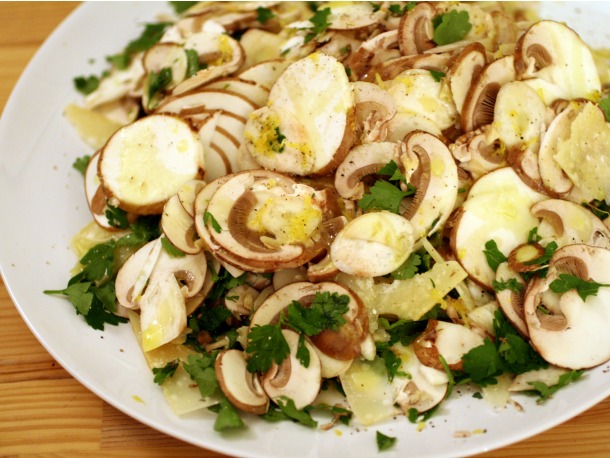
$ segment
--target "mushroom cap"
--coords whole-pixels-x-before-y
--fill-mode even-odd
[[[610,272],[607,268],[610,264],[610,250],[581,244],[574,244],[563,247],[556,251],[551,260],[546,279],[538,278],[527,290],[524,305],[525,320],[532,344],[543,358],[550,363],[560,367],[571,369],[582,369],[596,366],[610,360],[610,335],[607,331],[607,324],[610,320],[610,289],[606,286],[600,287],[596,295],[590,295],[584,301],[574,289],[561,293],[554,293],[549,286],[564,272],[586,281],[592,281],[606,285],[610,284]],[[544,305],[550,313],[542,313],[539,309],[539,305]]]
[[[261,385],[269,397],[276,402],[285,397],[293,401],[297,409],[301,409],[313,403],[320,390],[322,377],[321,372],[321,363],[313,346],[306,339],[304,344],[310,355],[310,360],[308,368],[302,365],[296,355],[300,336],[296,332],[283,328],[282,333],[290,349],[290,355],[278,365],[274,362],[270,368],[261,378]]]
[[[219,386],[232,405],[243,411],[257,415],[263,414],[267,412],[269,405],[269,398],[263,389],[257,375],[247,371],[247,362],[242,352],[236,349],[222,350],[217,356],[214,367]]]

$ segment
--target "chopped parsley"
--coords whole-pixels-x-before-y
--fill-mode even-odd
[[[378,431],[376,433],[376,441],[378,449],[378,451],[384,451],[389,449],[394,446],[397,440],[397,438],[388,436]]]
[[[492,239],[485,243],[485,249],[483,252],[486,258],[488,264],[492,269],[496,272],[500,264],[507,261],[506,257],[499,249],[496,242]]]
[[[167,254],[168,254],[172,257],[184,257],[186,254],[174,245],[173,244],[167,237],[162,237],[161,239],[161,243],[163,248]]]
[[[163,92],[169,85],[172,81],[172,69],[169,67],[163,67],[159,72],[151,71],[148,76],[148,96],[149,100],[148,104],[148,108],[151,109],[156,105],[155,97]]]
[[[610,216],[610,206],[604,200],[600,200],[596,199],[590,202],[583,202],[582,205],[589,210],[596,216],[600,219],[603,220]]]
[[[110,226],[120,229],[125,229],[129,227],[129,223],[128,216],[126,211],[118,207],[112,206],[107,199],[106,204],[107,208],[105,212],[106,217]]]
[[[202,67],[199,61],[199,57],[197,51],[193,49],[185,49],[185,52],[187,60],[187,65],[186,78],[189,78],[196,74]]]
[[[580,379],[585,372],[582,370],[574,370],[560,375],[560,376],[557,384],[549,386],[543,382],[536,381],[528,383],[532,386],[531,394],[532,393],[538,394],[539,398],[537,403],[542,403],[547,400],[560,389]]]
[[[200,2],[194,1],[169,1],[169,3],[173,8],[175,13],[179,15],[183,13],[193,6]]]
[[[178,359],[174,359],[166,364],[165,366],[152,368],[152,371],[154,375],[154,383],[161,385],[164,384],[167,379],[173,377],[176,371],[179,366],[180,361]]]
[[[440,82],[446,75],[444,72],[432,70],[429,70],[430,73],[436,82]]]
[[[394,213],[399,214],[400,210],[400,205],[403,199],[414,194],[416,190],[412,189],[403,191],[398,187],[387,181],[383,180],[378,180],[358,202],[358,207],[364,210],[386,210]]]
[[[505,290],[509,290],[520,294],[523,290],[523,284],[519,282],[516,278],[511,278],[508,280],[501,279],[500,281],[494,280],[492,282],[493,287],[496,292],[500,292]]]
[[[394,3],[389,5],[388,10],[392,16],[397,17],[403,16],[407,12],[414,8],[416,6],[416,2],[412,1],[410,2],[403,2],[399,4]]]
[[[216,233],[221,233],[222,229],[220,225],[211,212],[205,211],[203,216],[204,224],[206,225],[210,224]]]
[[[469,20],[469,15],[467,11],[460,11],[452,10],[433,19],[434,31],[433,39],[436,44],[441,46],[462,40],[468,33],[471,29],[472,25]]]
[[[559,277],[551,282],[549,286],[552,291],[556,293],[564,293],[573,289],[575,290],[584,302],[588,296],[596,296],[600,287],[610,287],[610,284],[604,284],[593,281],[587,281],[571,274],[561,273]]]
[[[100,78],[94,75],[87,76],[89,77],[81,76],[77,77],[73,79],[74,85],[77,91],[84,95],[90,94],[96,90],[99,86],[100,82]]]
[[[325,8],[321,10],[317,10],[313,16],[308,20],[312,23],[312,27],[308,28],[308,32],[305,37],[304,42],[305,44],[308,43],[317,36],[321,34],[326,31],[331,24],[328,20],[331,13],[331,8]]]
[[[276,16],[270,9],[262,7],[257,7],[256,11],[257,13],[257,21],[261,23],[262,24],[264,24]]]
[[[90,155],[85,155],[81,157],[76,159],[75,160],[72,165],[73,168],[78,171],[84,176],[86,172],[86,170],[90,161],[91,157]]]
[[[422,259],[420,255],[416,253],[411,253],[405,262],[399,267],[390,274],[390,278],[397,280],[403,280],[412,278],[419,272],[419,268],[422,264]]]

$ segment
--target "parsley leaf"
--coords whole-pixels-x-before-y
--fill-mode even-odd
[[[442,78],[443,78],[447,75],[444,72],[432,70],[429,70],[430,73],[433,78],[436,82],[440,82]]]
[[[402,16],[407,12],[414,8],[416,6],[416,2],[412,1],[400,4],[392,4],[388,7],[388,11],[389,11],[391,15],[395,17]]]
[[[376,433],[376,441],[378,449],[378,451],[384,451],[389,449],[394,446],[397,440],[397,438],[388,436],[378,431]]]
[[[419,267],[423,263],[420,255],[416,253],[412,253],[403,264],[390,274],[391,278],[398,280],[403,280],[412,278],[418,273]]]
[[[467,11],[460,11],[452,10],[432,20],[435,27],[433,39],[436,44],[441,46],[462,40],[468,33],[471,29],[472,25],[469,20],[469,15]]]
[[[439,354],[439,360],[448,378],[448,386],[447,391],[445,395],[445,399],[447,399],[451,396],[452,392],[455,382],[453,375],[450,369],[448,364],[443,356]]]
[[[215,231],[215,232],[220,233],[222,232],[222,229],[220,225],[213,215],[209,212],[205,211],[203,216],[204,222],[206,225],[210,224]]]
[[[501,359],[493,342],[488,338],[486,338],[483,345],[478,346],[472,349],[463,356],[463,369],[469,375],[472,382],[483,386],[490,384],[497,384],[495,377],[503,373],[503,364]]]
[[[161,244],[164,250],[172,257],[183,257],[187,254],[181,250],[174,245],[173,245],[171,241],[165,237],[161,237]]]
[[[169,23],[147,23],[143,32],[139,37],[129,42],[124,51],[128,54],[133,54],[138,52],[145,51],[158,42],[159,42],[164,33],[167,26],[172,25]]]
[[[123,53],[117,53],[119,54],[110,55],[106,56],[106,61],[119,70],[123,70],[127,69],[130,63],[130,55]]]
[[[383,360],[387,373],[388,381],[392,382],[395,377],[399,376],[403,377],[408,375],[400,369],[402,361],[391,349],[382,344],[377,344],[377,356]]]
[[[603,200],[594,199],[590,202],[583,202],[582,205],[588,209],[593,213],[600,219],[603,220],[610,216],[610,206]]]
[[[281,323],[275,325],[271,324],[260,326],[255,326],[248,332],[248,345],[245,352],[251,355],[247,363],[247,368],[249,372],[265,372],[270,368],[273,362],[280,364],[290,353],[290,349],[281,331]]]
[[[300,363],[303,367],[308,368],[310,363],[310,353],[305,344],[305,335],[300,333],[297,347],[296,356]]]
[[[310,30],[305,37],[304,42],[305,44],[309,42],[317,36],[325,31],[331,24],[328,20],[331,13],[331,8],[326,8],[317,11],[309,20],[312,24],[312,27],[308,30]]]
[[[154,100],[156,96],[162,92],[172,81],[172,69],[169,67],[163,67],[159,72],[151,71],[148,76],[148,98],[149,96],[148,109],[153,107],[157,104]]]
[[[317,422],[310,416],[312,415],[308,412],[312,409],[311,405],[300,410],[296,408],[293,400],[283,396],[276,400],[276,403],[280,409],[282,413],[286,415],[289,418],[305,426],[313,428],[317,427]]]
[[[262,7],[257,7],[256,12],[257,12],[257,16],[256,20],[262,24],[264,24],[271,19],[276,16],[270,9]]]
[[[284,322],[297,331],[305,334],[309,336],[314,336],[326,329],[335,331],[347,321],[342,317],[349,309],[348,305],[350,298],[346,295],[342,295],[327,292],[316,292],[310,307],[304,307],[297,301],[292,301],[287,308],[287,315]]]
[[[113,227],[121,229],[125,229],[129,227],[129,223],[128,219],[127,212],[117,207],[112,206],[107,199],[106,204],[108,208],[105,212],[105,215],[108,220],[108,223]]]
[[[213,352],[206,354],[193,354],[189,355],[186,362],[183,362],[183,367],[193,381],[197,383],[200,393],[204,397],[210,397],[218,393],[218,383],[215,372],[214,363],[218,352]]]
[[[528,243],[530,244],[539,242],[542,238],[542,237],[538,235],[538,227],[533,227],[528,234]]]
[[[402,200],[406,197],[414,194],[414,190],[403,191],[387,181],[383,180],[379,180],[370,188],[369,193],[364,194],[362,198],[358,202],[358,207],[364,210],[371,210],[375,209],[380,210],[386,210],[398,214]]]
[[[154,375],[154,383],[161,385],[166,381],[168,377],[172,378],[176,371],[179,366],[179,360],[175,359],[172,361],[168,362],[165,366],[152,368],[152,371]]]
[[[606,95],[606,97],[602,99],[599,103],[599,106],[602,110],[605,116],[606,121],[610,123],[610,95]]]
[[[543,382],[536,381],[528,383],[533,387],[533,392],[537,392],[540,397],[537,402],[541,403],[547,400],[560,389],[577,380],[584,374],[584,370],[574,370],[560,375],[557,385],[548,386]]]
[[[99,86],[100,81],[99,77],[93,75],[87,76],[89,77],[81,76],[77,77],[73,79],[74,85],[77,91],[84,95],[90,94],[96,90]]]
[[[393,160],[392,160],[386,164],[377,171],[378,175],[390,176],[389,181],[399,181],[405,183],[403,184],[408,184],[406,178],[402,173],[397,163]]]
[[[523,284],[519,282],[516,278],[511,278],[508,280],[501,279],[500,281],[492,280],[492,286],[496,292],[500,292],[505,290],[509,290],[520,294],[523,290]]]
[[[89,292],[89,289],[92,283],[90,282],[82,282],[73,284],[62,290],[45,290],[43,294],[56,295],[65,295],[80,314],[87,315],[91,307],[94,297],[93,293]]]
[[[492,268],[492,270],[496,271],[500,264],[507,261],[506,256],[499,250],[496,242],[492,239],[485,243],[485,250],[483,250],[485,256],[487,260],[488,265]]]
[[[92,156],[88,155],[85,155],[79,158],[78,158],[73,162],[72,167],[78,171],[84,176],[90,160]]]
[[[551,240],[546,247],[544,247],[545,251],[543,255],[537,258],[530,261],[525,262],[525,265],[544,265],[548,264],[558,247],[557,243]]]
[[[214,425],[214,431],[221,432],[230,429],[236,429],[243,428],[245,425],[238,412],[228,399],[223,395],[222,395],[218,406],[217,415]]]
[[[193,49],[185,49],[185,52],[187,60],[187,65],[186,78],[189,78],[196,74],[201,68],[197,51]]]
[[[558,278],[551,282],[549,286],[552,291],[556,293],[564,293],[570,290],[575,289],[584,302],[588,296],[596,296],[600,287],[610,287],[610,284],[603,284],[592,281],[587,281],[571,274],[561,273]]]

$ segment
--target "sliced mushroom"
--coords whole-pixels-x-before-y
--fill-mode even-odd
[[[398,29],[398,41],[400,50],[403,56],[407,56],[421,54],[425,51],[435,47],[437,43],[433,42],[434,28],[432,20],[436,17],[438,13],[436,8],[432,3],[422,2],[402,17]]]
[[[548,197],[529,188],[509,166],[489,173],[475,182],[459,212],[451,234],[451,247],[456,258],[474,281],[483,287],[491,290],[495,274],[488,264],[484,252],[486,243],[493,239],[502,253],[506,256],[517,246],[527,241],[530,230],[538,224],[538,220],[530,214],[529,208],[535,203]]]
[[[496,290],[496,296],[498,304],[507,319],[520,334],[527,338],[528,334],[527,327],[524,320],[524,313],[523,309],[526,285],[519,275],[515,271],[510,268],[508,263],[501,263],[497,270],[495,280],[502,283],[513,281],[517,282],[522,288],[521,292],[508,288],[500,290]]]
[[[269,405],[269,398],[263,389],[256,374],[248,372],[247,367],[247,363],[242,351],[232,349],[221,351],[217,356],[214,364],[216,376],[218,380],[219,387],[233,405],[243,411],[257,415],[263,414],[267,412]]]
[[[540,382],[550,387],[556,385],[560,382],[560,377],[570,371],[566,369],[554,366],[550,366],[543,369],[533,370],[517,375],[508,390],[512,392],[523,391],[528,391],[532,390],[532,382]]]
[[[459,161],[460,168],[470,173],[471,177],[476,179],[492,171],[507,166],[507,154],[506,149],[496,137],[495,141],[489,133],[491,129],[491,125],[486,125],[473,131],[465,133],[448,146],[455,159]]]
[[[581,205],[560,199],[550,199],[534,204],[531,208],[532,215],[542,219],[538,231],[539,235],[546,238],[552,238],[560,247],[571,244],[578,243],[606,248],[610,248],[610,231],[599,218]]]
[[[85,97],[85,106],[90,109],[95,108],[108,103],[120,100],[131,95],[139,95],[138,90],[145,75],[145,71],[142,62],[141,55],[137,55],[132,58],[128,67],[123,70],[113,69],[111,73],[106,77],[101,79],[100,83],[97,89]]]
[[[356,82],[351,84],[354,91],[355,104],[355,121],[358,129],[358,133],[357,137],[361,143],[382,142],[385,138],[387,134],[387,123],[394,117],[396,110],[392,99],[388,93],[375,84],[364,82]]]
[[[594,60],[588,47],[574,31],[564,24],[549,20],[542,20],[534,24],[521,36],[516,45],[515,52],[514,66],[519,79],[540,78],[545,80],[561,89],[561,98],[569,100],[579,98],[588,98],[601,91],[601,86]]]
[[[197,195],[205,185],[205,182],[201,180],[192,180],[186,182],[180,189],[177,194],[180,202],[185,210],[191,217],[195,217],[195,200]]]
[[[246,125],[245,135],[247,147],[255,160],[265,168],[298,175],[325,174],[334,170],[343,159],[351,147],[354,137],[354,96],[343,65],[334,58],[319,53],[315,53],[290,65],[280,76],[271,90],[267,106],[256,111],[250,116]]]
[[[549,271],[545,279],[537,279],[527,292],[524,307],[525,319],[532,344],[543,358],[551,364],[568,369],[581,369],[593,367],[610,360],[610,335],[607,331],[607,325],[610,319],[610,287],[610,273],[607,268],[610,263],[610,250],[604,248],[575,244],[558,249],[554,254],[549,265]],[[586,282],[596,282],[602,284],[596,295],[589,295],[584,301],[574,288],[562,293],[554,292],[551,285],[564,273],[575,276]]]
[[[441,355],[451,370],[463,370],[463,365],[462,356],[472,349],[483,344],[483,337],[463,325],[435,320],[429,320],[426,328],[414,344],[415,353],[420,362],[424,365],[442,371],[445,369],[440,359]]]
[[[402,363],[400,369],[411,376],[407,378],[395,378],[396,391],[395,402],[406,415],[412,409],[416,409],[418,413],[423,413],[431,409],[438,404],[445,398],[448,387],[448,380],[444,371],[439,370],[425,366],[416,356],[412,346],[409,346],[407,350],[400,351],[405,355],[401,357]]]
[[[224,300],[225,307],[231,311],[235,317],[239,318],[250,315],[253,311],[254,303],[260,292],[248,284],[243,284],[233,288],[226,293]]]
[[[187,123],[175,117],[166,115],[152,115],[141,119],[121,129],[110,138],[101,152],[98,167],[98,173],[105,193],[124,210],[138,214],[151,214],[160,213],[163,206],[168,199],[177,192],[184,183],[199,176],[203,167],[203,153],[201,145],[195,133]]]
[[[364,192],[364,188],[363,179],[368,175],[374,174],[385,165],[392,161],[398,162],[398,156],[399,150],[397,144],[388,142],[374,142],[360,145],[352,148],[344,160],[339,166],[335,174],[335,187],[340,196],[347,199],[360,199]]]
[[[397,31],[393,30],[381,33],[363,42],[343,63],[345,67],[350,69],[350,77],[357,80],[370,72],[370,68],[374,65],[375,60],[379,60],[382,62],[388,60],[388,52],[394,49],[398,55],[397,44]]]
[[[372,277],[386,275],[400,267],[411,254],[415,240],[414,229],[407,219],[399,215],[386,211],[365,213],[351,221],[337,234],[330,247],[330,256],[333,264],[341,271],[355,276]]]
[[[461,127],[464,132],[470,132],[484,125],[489,124],[493,121],[494,111],[497,94],[502,86],[516,78],[513,62],[513,56],[507,56],[496,60],[487,65],[473,81],[464,101],[464,103],[461,113]]]
[[[163,89],[164,93],[170,91],[184,80],[187,76],[187,56],[184,47],[177,43],[166,43],[158,43],[149,48],[144,54],[143,58],[143,65],[147,75],[145,79],[142,97],[142,106],[147,110],[153,110],[164,96],[162,93],[154,94],[152,100],[150,97],[151,74],[158,74],[164,69],[169,68],[171,71],[171,80]]]
[[[324,250],[325,240],[321,224],[323,220],[323,211],[313,189],[308,186],[296,183],[288,177],[268,171],[259,170],[243,172],[228,177],[209,198],[205,212],[214,217],[216,224],[208,217],[205,225],[199,224],[197,228],[202,237],[216,256],[245,270],[256,272],[271,272],[279,269],[300,266]]]
[[[272,282],[273,286],[276,291],[289,284],[298,282],[307,281],[307,276],[306,271],[304,267],[300,266],[295,268],[278,270],[273,275]]]
[[[369,68],[367,73],[361,77],[361,81],[376,83],[381,80],[383,82],[392,80],[400,74],[407,70],[415,69],[430,70],[441,72],[445,71],[450,60],[450,53],[442,53],[440,54],[423,54],[408,56],[403,56],[385,60]]]
[[[273,363],[271,367],[261,378],[261,385],[269,397],[276,402],[285,397],[293,401],[297,409],[301,409],[313,403],[320,390],[322,377],[320,361],[313,347],[309,342],[305,341],[305,348],[309,351],[310,359],[308,368],[302,365],[296,355],[299,341],[299,334],[291,330],[283,329],[282,333],[290,349],[290,355],[279,364]]]
[[[478,75],[486,64],[486,51],[483,45],[478,42],[469,45],[460,52],[452,61],[448,73],[450,88],[457,111],[461,113],[466,98],[473,81]]]
[[[458,176],[457,167],[453,158],[446,145],[435,136],[425,132],[416,131],[407,135],[403,141],[406,152],[401,157],[401,161],[407,180],[418,189],[403,215],[411,222],[416,238],[427,237],[441,228],[447,220],[454,208],[458,192]]]
[[[179,198],[178,193],[171,197],[164,206],[161,221],[161,227],[165,235],[173,245],[185,253],[192,254],[196,254],[200,252],[203,246],[197,243],[198,238],[193,217],[185,210]]]

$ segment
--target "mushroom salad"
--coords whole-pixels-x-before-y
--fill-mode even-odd
[[[538,395],[540,402],[610,358],[610,109],[608,65],[565,24],[539,18],[518,3],[384,2],[306,3],[284,2],[175,2],[175,12],[163,16],[117,54],[107,57],[112,66],[104,75],[75,78],[85,103],[66,107],[65,115],[96,153],[76,160],[93,220],[72,241],[80,260],[66,289],[46,293],[65,295],[92,328],[130,322],[148,364],[174,412],[180,415],[204,408],[217,413],[216,430],[242,427],[248,414],[274,421],[285,419],[328,430],[337,422],[372,425],[402,414],[415,423],[426,420],[457,385],[466,385],[496,406],[506,404],[514,391]],[[330,414],[330,423],[318,426],[316,411]]]

